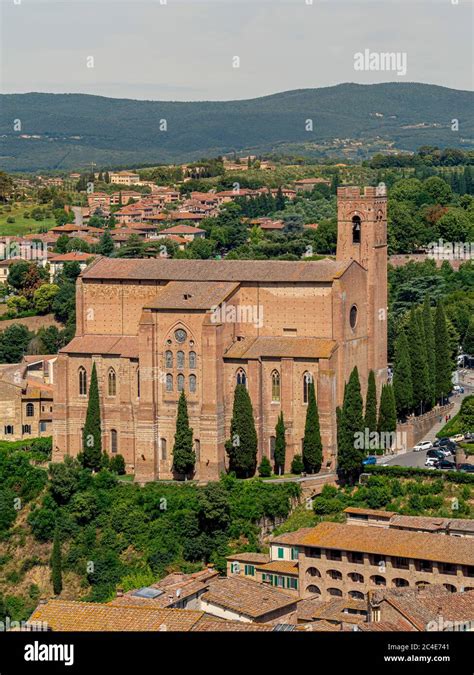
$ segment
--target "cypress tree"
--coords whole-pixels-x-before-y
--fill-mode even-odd
[[[364,421],[363,416],[363,404],[357,367],[355,366],[345,387],[343,407],[340,413],[340,430],[338,430],[338,469],[349,482],[354,482],[361,471],[362,466],[362,462],[365,452],[363,447],[357,447],[356,438],[356,434],[363,434]]]
[[[276,211],[280,211],[284,209],[285,207],[285,202],[286,204],[285,198],[283,195],[281,186],[279,186],[277,192],[275,202],[275,209]]]
[[[226,444],[226,448],[229,458],[229,470],[235,472],[236,476],[244,478],[250,477],[255,474],[257,463],[257,435],[254,420],[251,400],[245,385],[237,384],[234,393],[233,414],[231,424],[231,437]]]
[[[472,317],[469,322],[468,326],[463,342],[463,348],[466,354],[470,356],[474,356],[474,320]]]
[[[369,373],[366,401],[365,410],[365,426],[369,433],[377,430],[377,399],[375,375],[372,369]]]
[[[186,477],[194,469],[196,457],[193,447],[193,432],[189,424],[186,398],[183,390],[181,392],[178,403],[177,417],[176,422],[176,430],[174,439],[173,456],[173,470],[178,474],[184,474]]]
[[[424,299],[422,314],[424,332],[424,336],[426,352],[428,368],[428,374],[430,389],[430,400],[432,406],[435,401],[435,382],[436,374],[435,351],[434,332],[430,298],[427,294]]]
[[[422,309],[416,309],[415,314],[418,324],[418,330],[420,335],[421,353],[425,366],[426,373],[425,390],[425,394],[423,400],[423,410],[429,409],[431,407],[431,403],[433,396],[431,384],[431,378],[429,364],[427,347],[426,342]]]
[[[419,322],[414,308],[412,308],[410,314],[408,326],[408,339],[412,382],[413,390],[413,404],[415,409],[418,408],[421,413],[423,410],[423,404],[429,397],[429,391],[428,368],[426,360],[426,355],[423,348],[423,341],[420,333]]]
[[[386,384],[382,386],[382,388],[378,424],[378,430],[379,434],[396,432],[396,426],[397,422],[396,411],[395,398],[392,385]],[[389,442],[381,442],[380,447],[385,448],[390,447]]]
[[[85,424],[83,430],[83,463],[85,467],[93,470],[97,470],[101,469],[102,455],[101,430],[101,422],[98,385],[96,366],[95,363],[93,365],[89,390],[89,396]]]
[[[275,473],[278,474],[284,473],[285,469],[286,446],[285,429],[283,414],[282,411],[279,416],[276,428],[275,451],[274,455],[275,467]]]
[[[57,524],[54,533],[52,556],[51,557],[51,578],[55,595],[60,595],[62,588],[62,568],[61,549],[60,532]]]
[[[435,392],[436,398],[442,402],[452,389],[452,372],[453,366],[451,358],[446,320],[444,309],[440,300],[436,309],[434,329],[435,343],[436,383],[436,388]]]
[[[319,473],[322,463],[322,446],[320,432],[319,417],[315,394],[314,382],[310,381],[308,389],[308,404],[306,414],[305,429],[303,443],[303,452],[302,456],[305,469],[308,473]]]
[[[397,410],[399,417],[403,419],[407,415],[411,409],[413,404],[413,392],[409,351],[407,338],[404,330],[401,330],[395,344],[394,371],[393,380],[393,384]]]

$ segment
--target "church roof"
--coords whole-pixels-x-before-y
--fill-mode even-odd
[[[337,345],[336,341],[330,339],[306,337],[280,337],[264,336],[234,342],[224,355],[225,358],[251,359],[263,357],[278,357],[311,358],[315,359],[320,358],[329,358]]]
[[[181,281],[171,281],[160,290],[155,300],[145,306],[146,308],[159,309],[175,309],[186,310],[209,309],[218,305],[227,299],[231,293],[239,287],[239,282],[215,282],[201,281],[197,282]]]
[[[138,358],[138,338],[133,336],[103,335],[86,335],[74,337],[71,342],[60,350],[61,353],[78,354],[105,354],[121,356],[127,358]]]
[[[342,275],[354,261],[350,260],[338,261],[329,258],[318,261],[234,260],[190,260],[159,258],[145,259],[121,259],[104,257],[98,259],[81,274],[84,280],[108,279],[115,280],[160,280],[189,281],[284,282],[306,283],[319,282],[331,282]]]

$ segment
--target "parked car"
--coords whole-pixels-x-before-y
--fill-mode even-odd
[[[446,459],[441,459],[437,461],[435,465],[437,469],[446,470],[454,470],[456,469],[456,465],[452,462]]]
[[[444,453],[438,448],[432,448],[427,451],[427,455],[426,456],[427,458],[444,459],[445,457]]]
[[[362,460],[362,464],[365,466],[366,465],[375,465],[377,461],[375,456],[367,456]]]
[[[416,452],[427,450],[431,449],[433,447],[433,443],[430,441],[422,441],[418,443],[418,444],[414,446],[413,451]]]
[[[455,453],[455,449],[454,451],[448,446],[441,446],[439,449],[443,454],[445,458],[453,456]]]
[[[464,440],[464,434],[457,434],[451,437],[450,436],[450,440],[456,443],[460,442]]]
[[[473,441],[474,439],[474,434],[469,432],[464,434],[464,440],[469,441]]]
[[[425,467],[432,468],[436,468],[436,464],[440,461],[440,459],[436,457],[427,457],[425,463]]]
[[[463,463],[465,464],[461,464],[458,466],[458,470],[461,471],[469,473],[474,473],[474,466],[473,464],[469,464]]]
[[[454,385],[452,391],[453,393],[458,394],[464,393],[464,388],[460,385],[456,385],[458,384]]]

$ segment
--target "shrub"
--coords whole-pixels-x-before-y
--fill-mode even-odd
[[[270,477],[272,472],[271,465],[269,459],[265,456],[264,455],[258,469],[260,477]]]
[[[110,460],[110,464],[109,466],[110,470],[120,475],[124,475],[126,473],[125,466],[125,461],[122,455],[118,454],[113,456]]]
[[[304,465],[302,457],[300,454],[296,454],[298,455],[295,455],[292,461],[291,468],[291,473],[295,474],[299,474],[303,473],[304,469]]]

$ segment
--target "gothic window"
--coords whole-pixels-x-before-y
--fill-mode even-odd
[[[13,425],[6,425],[4,428],[4,434],[7,435],[13,435],[14,433],[14,429]]]
[[[22,433],[25,434],[31,434],[31,425],[27,424],[22,426]]]
[[[80,367],[78,371],[79,391],[79,395],[82,396],[86,396],[87,394],[87,375],[86,370],[82,367]]]
[[[169,350],[168,349],[165,353],[165,364],[166,368],[173,368],[173,353]]]
[[[313,380],[312,374],[308,372],[305,372],[303,376],[303,401],[304,403],[308,403],[309,399],[309,394],[310,386]]]
[[[185,379],[183,374],[178,374],[177,381],[177,388],[179,392],[183,391],[184,389]]]
[[[140,398],[140,370],[141,369],[137,368],[136,373],[136,378],[137,394],[137,398]]]
[[[34,415],[34,404],[32,403],[27,403],[26,408],[26,416],[29,417],[33,417]]]
[[[114,369],[110,368],[108,372],[108,396],[112,397],[117,395],[116,394],[116,374]]]
[[[118,450],[118,434],[116,430],[115,429],[111,429],[110,434],[110,441],[111,453],[115,454]]]
[[[196,391],[196,387],[197,379],[195,375],[190,375],[189,380],[189,389],[191,393],[195,393]]]
[[[161,438],[160,444],[161,446],[161,458],[162,460],[166,460],[167,458],[167,442],[165,438]]]
[[[236,379],[237,384],[240,384],[246,386],[247,382],[246,374],[244,370],[242,369],[237,370]]]
[[[177,354],[177,368],[180,369],[184,369],[185,365],[185,359],[184,352],[182,351],[178,351]]]
[[[169,392],[173,391],[173,377],[171,374],[167,374],[166,377],[166,391]]]
[[[189,368],[191,369],[195,369],[196,367],[196,354],[194,351],[190,351],[192,352],[189,352]]]
[[[196,462],[199,462],[200,460],[200,441],[199,439],[195,439],[194,443],[194,447]]]
[[[353,244],[359,244],[361,241],[361,220],[359,216],[354,216],[352,219],[352,240]]]
[[[274,370],[272,373],[271,377],[272,381],[272,401],[277,402],[281,401],[280,400],[280,375],[278,371]]]
[[[271,436],[269,440],[270,450],[270,459],[274,461],[275,453],[276,438],[275,436]]]

